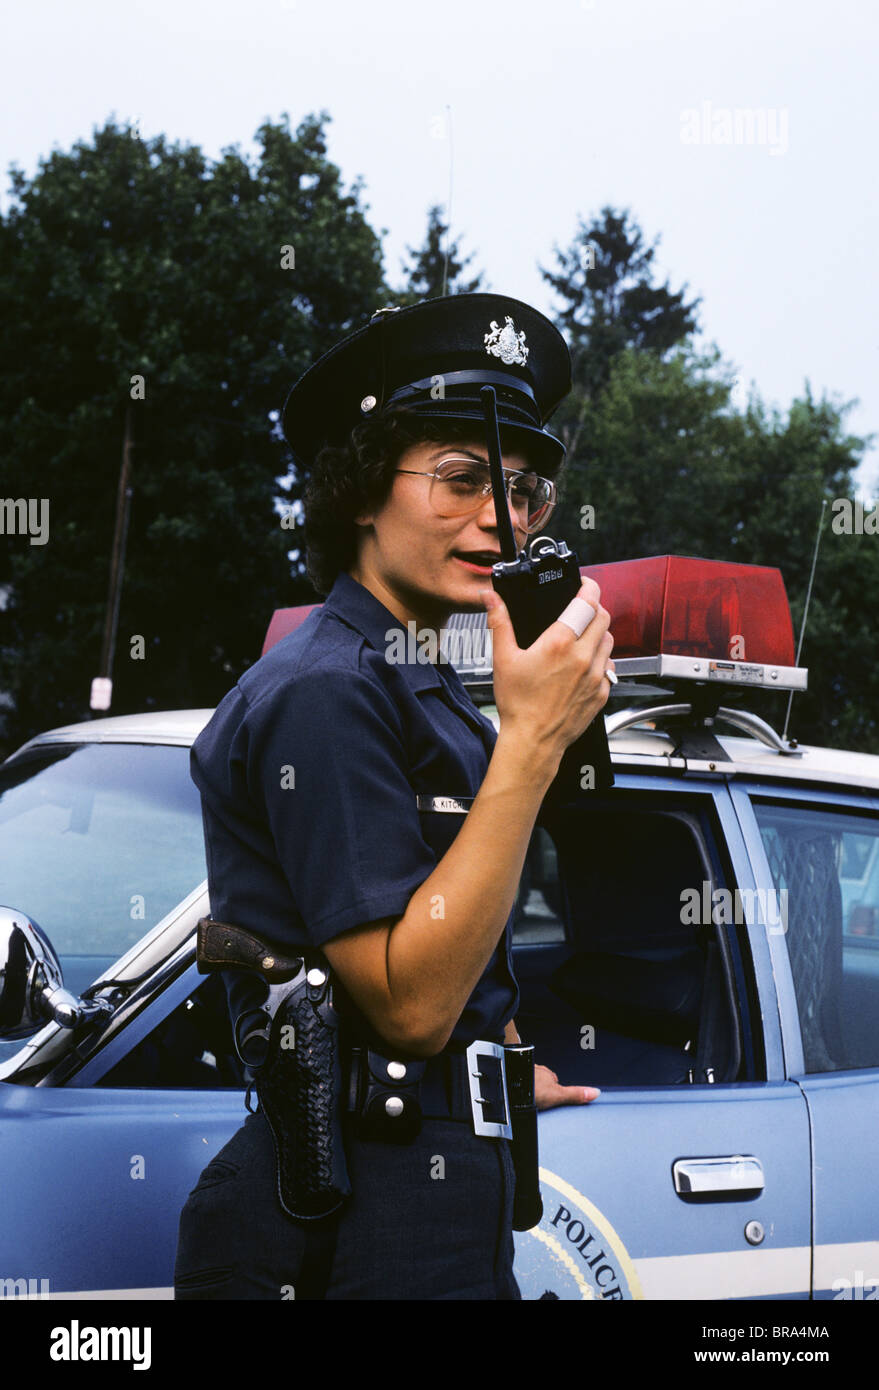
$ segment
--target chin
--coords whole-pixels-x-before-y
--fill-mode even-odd
[[[452,601],[458,604],[480,604],[479,591],[492,583],[490,571],[483,574],[461,570],[458,574],[450,575],[443,587],[444,591],[450,595],[456,595]]]

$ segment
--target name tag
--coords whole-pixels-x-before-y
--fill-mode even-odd
[[[449,796],[434,796],[423,794],[417,794],[416,799],[418,811],[440,812],[456,814],[466,814],[472,805],[474,798],[470,797],[462,798],[457,798]]]

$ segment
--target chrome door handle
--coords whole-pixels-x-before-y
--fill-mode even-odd
[[[687,1196],[715,1193],[744,1192],[758,1192],[763,1190],[765,1183],[762,1163],[753,1156],[734,1155],[725,1157],[697,1158],[685,1158],[674,1161],[672,1170],[675,1189],[680,1196]]]

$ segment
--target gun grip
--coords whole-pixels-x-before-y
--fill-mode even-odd
[[[302,958],[283,955],[275,948],[241,927],[204,917],[198,921],[196,958],[198,972],[206,974],[232,968],[238,968],[255,972],[270,983],[284,983],[295,978],[302,966]]]

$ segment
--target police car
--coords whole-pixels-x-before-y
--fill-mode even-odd
[[[525,1299],[875,1299],[879,1285],[879,1210],[873,1149],[879,1120],[879,758],[797,745],[747,709],[749,691],[804,689],[807,674],[795,668],[790,616],[779,572],[762,568],[662,557],[589,568],[613,617],[618,687],[607,719],[616,785],[599,794],[584,771],[584,797],[537,822],[520,887],[514,920],[519,1032],[564,1082],[598,1085],[602,1095],[589,1106],[554,1108],[539,1117],[543,1219],[516,1239],[516,1273]],[[188,776],[188,748],[212,712],[197,710],[107,719],[50,731],[30,741],[0,768],[0,1173],[8,1200],[0,1234],[0,1292],[66,1298],[170,1298],[179,1212],[203,1167],[242,1123],[244,1081],[218,979],[195,970],[195,927],[208,910],[199,798]],[[493,716],[489,667],[477,641],[458,666],[474,697]],[[266,646],[303,620],[306,608],[276,613]],[[459,635],[485,622],[479,614],[456,616]]]

